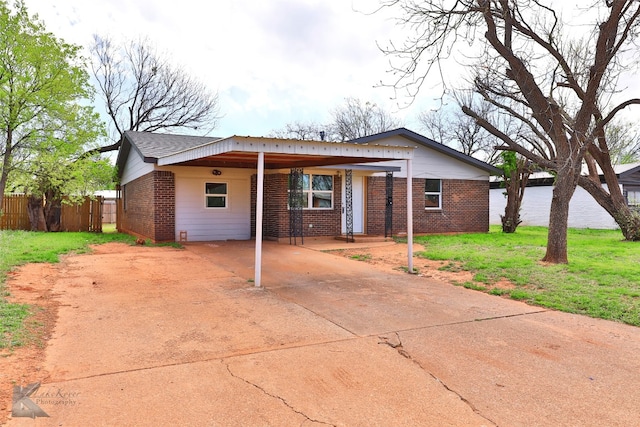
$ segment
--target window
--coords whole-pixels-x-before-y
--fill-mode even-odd
[[[441,209],[441,200],[442,196],[441,185],[441,180],[437,179],[426,179],[425,186],[425,209]]]
[[[635,190],[630,190],[626,192],[627,201],[627,205],[635,207],[640,206],[640,189],[637,190],[633,189]]]
[[[228,196],[227,185],[226,183],[214,182],[206,182],[205,185],[205,204],[206,208],[227,208],[227,200]]]
[[[301,204],[304,209],[329,209],[333,208],[333,176],[329,175],[324,175],[302,174],[302,197]]]

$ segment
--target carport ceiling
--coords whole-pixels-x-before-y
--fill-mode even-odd
[[[380,158],[371,158],[332,156],[302,155],[265,153],[265,161],[264,165],[265,169],[275,169],[333,165],[358,163],[381,162]],[[209,156],[194,160],[178,163],[175,165],[190,166],[220,167],[235,168],[244,168],[257,169],[258,153],[234,152],[230,152],[213,156]]]
[[[264,153],[264,169],[280,169],[298,167],[327,166],[345,164],[379,162],[387,160],[400,160],[411,159],[413,155],[413,147],[389,146],[315,141],[280,140],[264,138],[242,137],[236,136],[215,141],[157,158],[157,165],[162,166],[175,165],[209,167],[244,168],[258,169],[258,153]]]

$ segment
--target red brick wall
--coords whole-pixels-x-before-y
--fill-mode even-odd
[[[289,237],[289,211],[287,207],[288,199],[288,174],[267,174],[264,179],[263,237],[275,239]],[[303,210],[303,233],[304,237],[327,236],[337,236],[341,234],[341,177],[334,174],[334,190],[333,209],[323,210]],[[255,238],[256,229],[255,225],[256,215],[255,209],[257,189],[257,177],[253,174],[251,184],[251,233]],[[314,226],[309,227],[310,223]]]
[[[173,173],[168,171],[154,171],[154,197],[155,201],[154,220],[154,228],[155,232],[153,241],[175,241],[175,177]]]
[[[123,214],[121,231],[157,241],[175,241],[175,180],[173,172],[163,171],[154,171],[123,185]]]
[[[489,230],[489,181],[465,180],[442,180],[442,210],[425,210],[424,205],[424,195],[425,179],[419,179],[413,178],[413,205],[414,233],[485,232]],[[386,182],[384,177],[370,177],[367,181],[367,234],[384,234]],[[393,234],[406,233],[406,180],[402,178],[394,178],[393,205]]]

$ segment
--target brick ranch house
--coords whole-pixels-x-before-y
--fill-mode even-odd
[[[125,131],[117,160],[120,183],[118,229],[156,242],[175,241],[249,240],[256,237],[256,217],[261,217],[262,238],[272,240],[300,237],[378,235],[408,233],[407,223],[412,220],[414,233],[488,232],[489,223],[489,177],[500,170],[405,128],[401,128],[343,143],[234,136],[221,138]],[[407,181],[412,183],[412,210],[407,213]],[[301,201],[299,209],[290,209],[291,191]],[[291,180],[299,180],[300,186],[290,191]],[[262,199],[258,193],[258,188],[263,188]],[[406,170],[412,170],[409,181]]]

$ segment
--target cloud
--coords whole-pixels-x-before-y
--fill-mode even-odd
[[[225,115],[220,122],[220,134],[265,134],[292,121],[325,121],[330,111],[347,97],[354,96],[385,105],[392,93],[385,89],[374,89],[375,83],[386,78],[387,60],[376,46],[376,40],[388,39],[395,26],[380,15],[369,16],[355,11],[350,0],[274,0],[259,2],[252,0],[219,0],[208,2],[197,0],[104,0],[97,2],[82,0],[67,0],[55,2],[48,0],[26,0],[29,11],[40,13],[50,31],[69,42],[86,46],[90,44],[94,33],[108,35],[116,40],[129,38],[148,37],[174,64],[220,93],[221,109]]]

